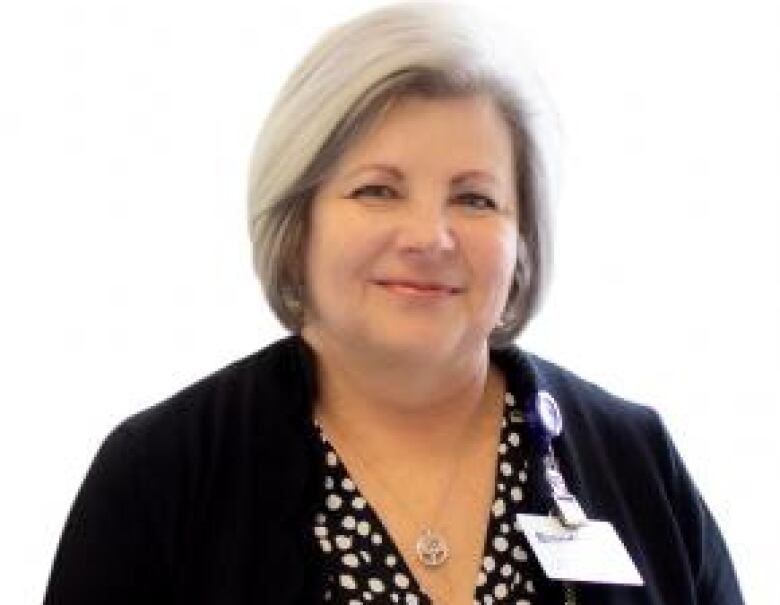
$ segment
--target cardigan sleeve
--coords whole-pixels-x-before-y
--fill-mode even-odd
[[[162,580],[162,551],[153,524],[149,478],[146,474],[142,450],[127,427],[120,425],[104,441],[92,464],[72,506],[62,534],[52,568],[44,601],[45,605],[98,604],[111,603],[115,605],[164,602],[166,598]]]
[[[669,488],[678,523],[685,541],[695,580],[697,600],[698,605],[744,605],[735,570],[722,534],[717,525],[715,520],[688,472],[680,455],[660,417],[656,412],[651,412],[655,422],[656,442],[660,444],[660,454],[670,483]]]

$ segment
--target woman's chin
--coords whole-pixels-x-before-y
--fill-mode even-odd
[[[463,334],[454,332],[452,328],[435,330],[433,326],[422,326],[418,329],[406,329],[397,325],[384,333],[372,335],[370,342],[364,343],[380,355],[384,355],[389,359],[397,358],[405,362],[425,363],[448,359],[459,352],[465,353]]]

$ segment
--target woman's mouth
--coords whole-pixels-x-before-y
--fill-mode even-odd
[[[422,298],[442,298],[451,296],[462,292],[462,288],[441,283],[404,280],[377,280],[375,283],[395,293]]]

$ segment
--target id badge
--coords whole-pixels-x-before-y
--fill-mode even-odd
[[[517,514],[516,521],[518,528],[522,530],[547,577],[554,580],[601,583],[635,586],[642,586],[644,583],[635,565],[611,523],[603,521],[589,520],[582,526],[575,528],[566,528],[557,517],[535,515]]]

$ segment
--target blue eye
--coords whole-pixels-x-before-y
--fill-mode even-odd
[[[393,189],[387,186],[370,184],[370,185],[361,186],[353,191],[350,196],[354,198],[367,197],[378,197],[382,198],[395,197],[396,193]]]
[[[475,193],[466,193],[458,196],[458,200],[463,200],[466,204],[476,209],[494,209],[498,207],[495,201],[489,197]]]

